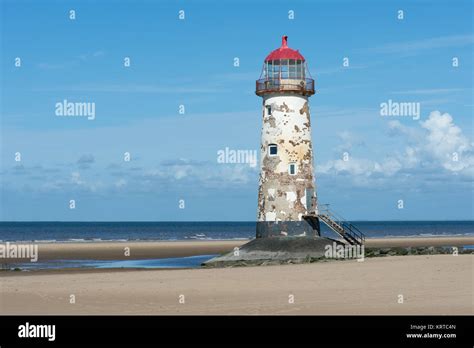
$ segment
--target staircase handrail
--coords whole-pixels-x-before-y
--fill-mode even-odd
[[[365,242],[365,236],[357,227],[340,215],[329,209],[329,204],[320,204],[318,208],[318,215],[323,215],[323,214],[327,215],[330,220],[332,220],[340,226],[343,230],[343,234],[348,236],[353,239],[357,242],[361,244]]]

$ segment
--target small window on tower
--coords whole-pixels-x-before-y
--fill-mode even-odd
[[[271,105],[266,105],[266,108],[267,116],[271,116],[272,112],[272,108]]]
[[[278,151],[277,150],[277,145],[275,144],[270,144],[269,147],[269,155],[272,156],[276,156]]]
[[[297,173],[297,164],[295,163],[290,163],[289,166],[289,174],[292,175],[296,175]]]

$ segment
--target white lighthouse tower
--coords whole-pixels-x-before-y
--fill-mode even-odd
[[[311,125],[308,98],[315,93],[314,81],[310,76],[305,59],[298,51],[287,47],[287,36],[283,36],[281,47],[273,51],[266,57],[261,77],[256,83],[256,94],[263,99],[262,107],[261,168],[258,197],[257,238],[291,236],[306,236],[310,237],[320,235],[317,203],[313,172],[313,150],[311,138]]]
[[[262,73],[260,79],[256,81],[256,94],[262,97],[262,119],[261,154],[256,237],[236,250],[216,257],[204,263],[205,267],[225,267],[234,265],[265,264],[269,261],[284,262],[291,260],[298,262],[325,257],[327,245],[342,244],[364,245],[365,236],[357,227],[329,210],[326,204],[318,208],[313,172],[313,150],[311,136],[311,124],[308,98],[315,93],[314,82],[309,73],[305,59],[298,51],[287,47],[287,36],[283,36],[281,47],[271,52],[265,59]],[[343,240],[321,236],[320,221],[325,224]]]

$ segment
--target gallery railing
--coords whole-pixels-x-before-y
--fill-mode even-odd
[[[284,92],[295,92],[300,93],[304,95],[311,95],[315,93],[315,87],[314,80],[309,78],[301,79],[274,79],[264,78],[256,81],[256,95],[262,95],[267,93]]]

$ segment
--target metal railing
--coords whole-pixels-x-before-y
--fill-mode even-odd
[[[310,78],[300,79],[271,79],[265,78],[256,81],[256,95],[262,95],[267,93],[282,92],[288,91],[289,92],[295,92],[300,93],[304,95],[311,95],[315,93],[315,87],[314,80]]]
[[[329,209],[329,204],[321,204],[319,207],[319,212],[318,214],[321,218],[326,224],[333,222],[337,224],[337,225],[342,231],[337,232],[341,234],[346,238],[350,239],[354,242],[358,244],[365,244],[365,235],[355,226],[340,215],[330,210]],[[325,221],[326,216],[329,221]]]

